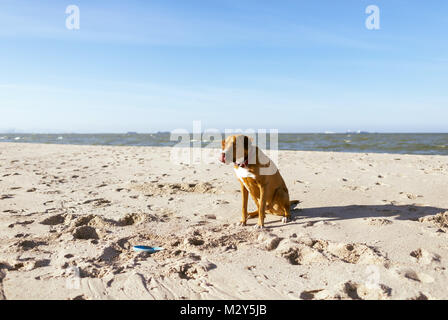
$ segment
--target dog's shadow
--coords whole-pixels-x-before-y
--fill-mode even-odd
[[[322,207],[298,209],[291,210],[291,222],[288,224],[302,224],[306,222],[300,220],[303,220],[309,218],[323,218],[319,220],[332,221],[365,218],[382,218],[400,220],[407,220],[416,221],[420,218],[427,216],[434,215],[448,210],[448,209],[427,206],[405,205],[352,205],[348,206]],[[280,222],[277,219],[272,221],[266,222],[266,224],[272,224]],[[286,225],[277,225],[275,226],[268,226],[271,228],[282,227]]]

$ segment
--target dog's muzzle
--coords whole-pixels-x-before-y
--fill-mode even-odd
[[[222,153],[221,154],[221,155],[219,159],[219,161],[221,161],[223,163],[227,162],[226,161],[226,156],[224,152]]]

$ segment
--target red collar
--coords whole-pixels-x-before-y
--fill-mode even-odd
[[[240,163],[235,162],[235,166],[236,165],[242,168],[246,168],[248,166],[248,162],[247,158],[244,162]]]

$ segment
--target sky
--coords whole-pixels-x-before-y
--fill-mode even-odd
[[[374,132],[448,132],[448,2],[444,0],[312,0],[202,0],[149,0],[145,1],[55,0],[0,0],[0,131],[47,133],[151,132],[184,129],[191,131],[195,120],[201,121],[202,129],[277,129],[281,132],[344,132],[348,130],[360,130]],[[75,4],[80,10],[80,30],[71,30],[66,27],[66,7]],[[366,7],[375,4],[380,10],[380,30],[370,30],[366,26]]]

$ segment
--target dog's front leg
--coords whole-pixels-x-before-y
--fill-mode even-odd
[[[264,186],[260,186],[260,191],[258,219],[258,224],[254,227],[259,228],[263,228],[264,226],[265,211],[266,205],[266,201],[265,188]]]
[[[247,222],[248,214],[247,208],[248,204],[248,195],[249,193],[244,184],[240,182],[241,186],[242,198],[242,218],[240,222],[240,225],[245,226]]]

